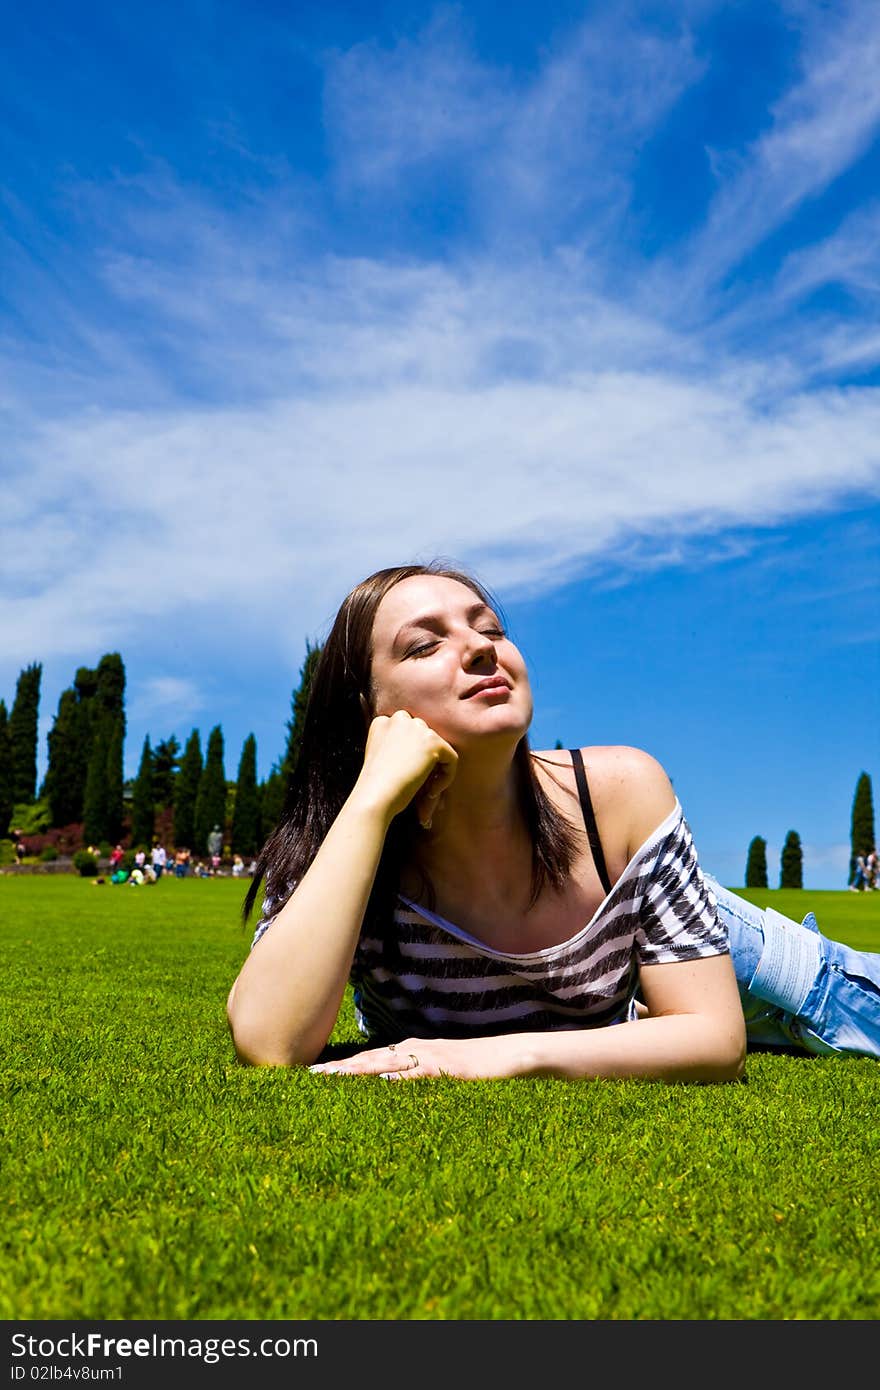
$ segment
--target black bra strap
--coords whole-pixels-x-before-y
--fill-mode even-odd
[[[570,749],[586,829],[595,865],[601,882],[607,895],[612,891],[597,826],[595,815],[590,796],[581,752],[579,748]]]

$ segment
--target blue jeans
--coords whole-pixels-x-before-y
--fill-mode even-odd
[[[728,930],[731,955],[741,996],[749,1047],[795,1049],[820,1054],[852,1054],[880,1058],[880,954],[859,952],[822,935],[812,912],[799,924],[769,909],[761,909],[732,893],[704,871],[705,881],[717,900],[719,913]]]

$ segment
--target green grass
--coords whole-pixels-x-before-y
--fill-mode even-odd
[[[232,880],[164,881],[147,888],[99,887],[76,877],[0,877],[2,1116],[0,1319],[875,1319],[880,1313],[877,1063],[864,1059],[749,1056],[746,1084],[717,1087],[531,1079],[478,1083],[445,1080],[399,1085],[237,1065],[225,1026],[224,998],[250,943],[236,921],[245,886]],[[812,905],[824,930],[859,947],[880,948],[880,895],[762,893],[747,895],[798,918]],[[334,1037],[356,1038],[350,1001],[346,1001]]]

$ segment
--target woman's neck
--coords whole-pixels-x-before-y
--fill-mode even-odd
[[[460,754],[455,778],[435,809],[431,829],[419,834],[417,862],[427,873],[441,897],[448,893],[457,899],[477,893],[500,898],[513,894],[517,901],[530,893],[532,862],[532,843],[520,804],[519,769],[510,755],[492,761],[485,753],[478,762]]]

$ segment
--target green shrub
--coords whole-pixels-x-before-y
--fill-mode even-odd
[[[0,839],[0,866],[4,866],[16,862],[14,843],[11,839],[5,838]]]
[[[81,876],[89,877],[97,875],[98,870],[98,863],[96,857],[86,850],[78,850],[73,857],[73,864],[75,868]]]
[[[46,846],[41,852],[39,856],[40,861],[45,862],[51,862],[57,860],[59,856],[56,848],[52,846]]]
[[[113,847],[107,840],[102,840],[98,846],[100,858],[109,858],[112,852]]]
[[[130,874],[135,865],[135,857],[136,851],[132,849],[125,851],[118,867]]]
[[[51,827],[51,812],[48,797],[30,804],[22,803],[15,805],[9,826],[24,836],[42,834]]]

